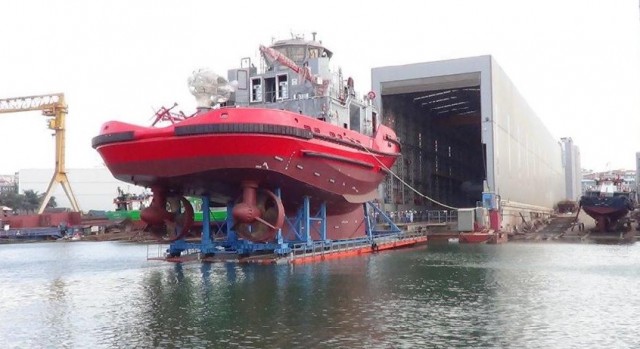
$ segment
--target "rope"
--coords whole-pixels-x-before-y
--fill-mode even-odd
[[[433,203],[441,206],[448,209],[453,210],[457,210],[460,208],[453,207],[440,202],[420,192],[406,182],[390,169],[383,163],[367,148],[363,145],[350,138],[349,140],[356,144],[360,145],[363,149],[373,157],[380,165],[382,167],[405,186],[412,190],[415,193]]]

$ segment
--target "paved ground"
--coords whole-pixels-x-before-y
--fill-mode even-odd
[[[608,233],[603,233],[595,232],[595,221],[584,212],[580,212],[576,220],[576,214],[568,214],[558,215],[552,218],[548,224],[522,234],[514,236],[513,240],[530,240],[534,241],[551,240],[574,241],[610,241],[614,242],[619,241],[635,241],[636,237],[640,237],[640,231],[636,230],[637,223],[633,222],[631,231],[624,231]]]

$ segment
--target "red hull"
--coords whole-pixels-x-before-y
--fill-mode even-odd
[[[604,207],[597,206],[593,207],[581,207],[588,215],[597,220],[599,218],[604,216],[608,217],[613,220],[617,220],[625,216],[630,211],[626,208],[622,208]]]
[[[600,232],[605,232],[614,230],[618,221],[627,215],[630,210],[624,207],[623,208],[600,206],[586,206],[581,208],[591,217],[596,221],[596,230]]]
[[[486,243],[492,238],[493,234],[491,233],[480,233],[477,232],[473,233],[460,233],[459,236],[459,243],[468,243],[473,244],[482,243]]]
[[[248,180],[257,182],[261,187],[282,190],[282,200],[288,216],[296,213],[302,202],[303,195],[312,197],[312,210],[317,210],[320,201],[327,201],[328,226],[334,238],[355,237],[364,233],[361,204],[377,198],[377,188],[398,156],[400,149],[394,131],[381,125],[375,136],[371,137],[302,115],[280,110],[249,108],[230,108],[213,110],[164,128],[142,127],[120,122],[109,122],[103,125],[100,135],[92,141],[113,175],[123,181],[147,187],[158,185],[183,195],[197,195],[210,194],[213,201],[225,204],[241,194],[240,183]]]

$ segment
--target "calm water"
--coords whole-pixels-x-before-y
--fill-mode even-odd
[[[0,342],[3,348],[372,348],[477,347],[544,348],[640,348],[640,244],[618,246],[587,244],[570,244],[438,245],[294,267],[289,265],[270,266],[227,264],[174,264],[146,260],[146,246],[118,243],[77,242],[0,245]]]

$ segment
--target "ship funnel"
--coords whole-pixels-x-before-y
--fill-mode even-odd
[[[197,108],[200,109],[210,109],[213,105],[223,103],[227,101],[237,85],[236,81],[229,83],[226,79],[207,69],[200,69],[196,71],[189,77],[188,82],[190,93],[196,98]]]

